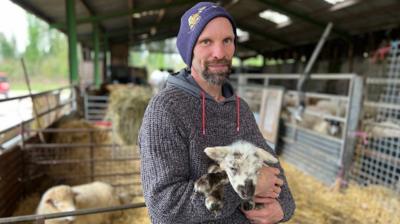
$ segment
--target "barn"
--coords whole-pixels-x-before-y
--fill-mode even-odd
[[[275,150],[285,171],[297,208],[289,223],[400,223],[398,212],[400,208],[400,41],[400,2],[395,0],[219,0],[214,2],[227,10],[235,20],[238,35],[230,78],[230,82],[239,96],[248,103],[260,130],[268,144]],[[112,223],[150,223],[143,195],[140,176],[140,158],[137,136],[145,110],[153,95],[151,76],[146,66],[132,66],[132,52],[154,52],[172,56],[178,54],[175,44],[182,14],[199,1],[185,0],[10,0],[17,6],[36,17],[67,37],[69,82],[65,87],[39,92],[28,91],[25,95],[7,95],[0,99],[0,123],[8,124],[12,115],[17,113],[23,118],[0,129],[0,223],[40,223],[60,217],[93,215],[116,211],[123,211]],[[118,205],[41,215],[36,215],[35,210],[43,193],[52,186],[61,185],[75,186],[100,180],[111,185],[117,195],[126,199]],[[174,73],[170,68],[159,68]]]

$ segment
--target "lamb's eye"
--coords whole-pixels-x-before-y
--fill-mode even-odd
[[[229,168],[231,169],[232,173],[235,173],[233,174],[237,173],[238,169],[234,167]]]

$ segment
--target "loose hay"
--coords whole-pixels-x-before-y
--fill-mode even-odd
[[[282,162],[291,190],[296,202],[297,208],[294,217],[287,224],[306,224],[310,223],[327,224],[341,224],[345,223],[352,224],[396,224],[400,223],[400,217],[397,212],[400,211],[400,197],[390,190],[380,186],[370,186],[366,187],[360,186],[354,183],[350,183],[349,187],[341,192],[334,191],[317,180],[299,171],[289,164]]]
[[[124,210],[123,211],[121,216],[113,220],[112,224],[151,224],[150,219],[147,212],[147,208],[139,208]],[[40,201],[40,195],[36,193],[21,200],[18,204],[17,208],[14,212],[12,216],[31,215],[35,213],[36,208]],[[143,197],[134,197],[131,203],[135,203],[144,202]],[[19,222],[25,224],[32,224],[32,222]],[[92,223],[95,224],[97,223]]]
[[[292,219],[288,224],[369,224],[396,224],[400,223],[400,218],[397,213],[400,211],[400,200],[398,195],[386,188],[378,186],[374,186],[364,187],[351,183],[348,188],[340,192],[334,191],[317,180],[312,177],[307,175],[296,169],[293,166],[282,161],[282,165],[285,170],[287,178],[297,205],[296,213]],[[138,208],[124,211],[122,216],[115,220],[112,224],[148,224],[150,221],[146,208]],[[32,214],[40,200],[39,194],[33,194],[20,202],[13,216]],[[135,197],[132,201],[133,203],[144,202],[143,197]]]
[[[117,137],[126,145],[135,145],[137,141],[138,131],[140,127],[143,116],[146,108],[151,97],[151,89],[146,87],[134,86],[120,86],[117,88],[112,88],[108,106],[107,113],[106,117],[112,121],[113,127],[116,131],[118,135]]]
[[[40,200],[40,196],[38,193],[34,193],[20,200],[15,211],[14,212],[12,216],[17,216],[30,215],[35,214],[36,208],[38,205]],[[31,223],[33,222],[20,222],[20,224],[26,224]]]
[[[113,224],[151,224],[150,219],[146,207],[142,207],[144,208],[140,208],[125,210],[123,213],[122,217],[116,220],[114,220]],[[135,203],[144,202],[144,198],[142,197],[135,197],[132,201],[132,203]]]

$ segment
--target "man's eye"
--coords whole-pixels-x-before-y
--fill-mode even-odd
[[[200,44],[205,45],[209,45],[211,43],[210,40],[204,40],[200,42],[202,43]]]
[[[224,43],[226,44],[230,44],[234,41],[230,38],[228,38],[224,40]]]
[[[232,167],[230,168],[233,173],[237,173],[238,169],[234,167]]]

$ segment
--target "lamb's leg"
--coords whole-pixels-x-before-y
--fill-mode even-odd
[[[222,171],[223,172],[208,173],[202,176],[195,182],[194,187],[194,191],[203,195],[206,197],[205,201],[205,205],[207,209],[215,214],[216,216],[219,215],[223,206],[223,188],[225,184],[229,182],[226,172]],[[210,167],[209,172],[210,170],[214,171],[219,170]]]
[[[221,185],[217,188],[210,192],[209,196],[208,194],[205,201],[206,208],[210,211],[213,212],[215,216],[221,215],[220,214],[223,207],[223,193],[224,193],[223,189],[223,185]]]
[[[246,200],[248,201],[243,201],[241,205],[241,208],[246,211],[247,211],[255,209],[259,209],[264,208],[264,204],[260,203],[256,203],[252,200]]]
[[[255,208],[255,204],[253,200],[246,200],[248,201],[243,201],[241,205],[241,208],[246,211],[247,211],[251,210]]]
[[[228,178],[226,172],[222,171],[223,172],[209,173],[205,174],[202,176],[195,182],[194,187],[194,191],[205,195],[208,194],[220,185],[224,185],[224,184],[228,183]]]

